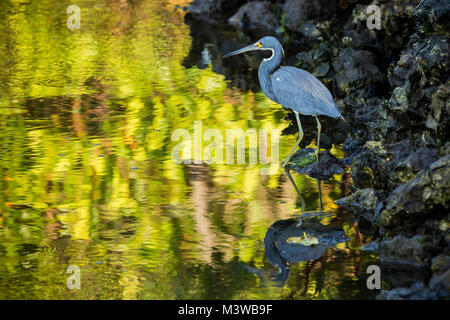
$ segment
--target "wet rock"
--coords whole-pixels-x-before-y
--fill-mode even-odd
[[[396,87],[393,91],[392,95],[389,101],[389,107],[392,111],[396,111],[405,112],[408,108],[408,103],[407,94],[405,88],[401,87]]]
[[[391,189],[395,189],[397,187],[401,184],[405,183],[416,177],[416,174],[421,170],[429,166],[434,162],[438,160],[437,150],[425,147],[422,147],[411,153],[406,159],[398,161],[393,164],[393,168],[390,172],[389,185]]]
[[[393,144],[384,144],[378,141],[367,141],[359,153],[353,156],[351,172],[354,184],[358,189],[371,188],[381,189],[387,191],[392,190],[416,177],[417,173],[422,169],[426,168],[434,162],[438,160],[437,150],[433,148],[423,147],[418,148],[411,144],[409,140],[403,140]]]
[[[316,63],[314,59],[313,58],[313,51],[311,50],[309,51],[304,51],[297,54],[296,57],[301,68],[311,70],[315,67]]]
[[[434,34],[421,40],[417,35],[413,35],[406,49],[402,53],[395,67],[389,73],[389,82],[394,87],[399,87],[404,86],[408,90],[419,88],[424,88],[428,85],[433,85],[437,83],[439,78],[447,74],[448,70],[448,42],[447,38],[441,35]]]
[[[347,137],[344,142],[342,146],[343,150],[346,152],[350,155],[352,155],[361,150],[360,149],[361,142],[352,138],[353,137]]]
[[[337,7],[337,0],[286,0],[283,9],[283,14],[285,17],[285,26],[289,29],[296,31],[298,31],[300,26],[308,20],[314,19],[317,20],[325,20],[329,19],[332,15],[336,13]]]
[[[298,67],[299,67],[308,71],[320,78],[325,77],[331,69],[331,59],[332,53],[328,44],[328,42],[321,42],[321,36],[319,35],[317,39],[314,39],[306,37],[303,39],[308,39],[316,43],[313,44],[313,49],[306,51],[298,53],[296,57],[298,60]],[[326,82],[327,79],[322,79]]]
[[[383,227],[390,228],[397,226],[409,224],[414,225],[418,225],[428,218],[439,218],[439,212],[444,212],[449,209],[450,201],[450,155],[446,155],[437,161],[431,164],[429,168],[422,171],[412,180],[397,187],[390,195],[386,201],[386,206],[382,211],[380,215],[380,223]]]
[[[389,156],[383,146],[378,142],[372,141],[368,141],[357,155],[355,155],[352,162],[351,171],[352,178],[355,185],[358,189],[372,188],[379,189],[386,189],[389,175],[387,167],[387,164],[389,160]]]
[[[431,291],[421,282],[415,282],[411,287],[407,288],[403,287],[397,288],[390,290],[382,290],[381,293],[377,296],[377,300],[434,300],[438,298],[437,294],[435,292]]]
[[[314,75],[319,78],[323,77],[327,75],[330,69],[330,67],[329,63],[322,63],[324,64],[320,64],[313,72]]]
[[[340,0],[338,3],[339,8],[345,10],[350,8],[355,4],[362,1],[358,0]]]
[[[367,28],[367,20],[369,15],[366,11],[368,5],[361,4],[357,4],[353,9],[351,14],[346,22],[343,27],[344,29],[343,34],[350,38],[355,48],[360,48],[369,44],[374,44],[377,40],[377,35],[376,30],[371,30]]]
[[[370,83],[366,83],[367,87],[365,86],[351,94],[345,100],[345,105],[344,110],[354,110],[354,120],[351,127],[354,134],[359,140],[396,141],[402,138],[409,136],[408,132],[409,128],[404,122],[399,121],[388,108],[387,100],[376,97],[368,99],[367,101],[360,99],[372,95],[375,89]]]
[[[373,188],[368,188],[366,189],[358,190],[349,196],[336,201],[337,204],[345,208],[356,212],[362,215],[367,219],[372,222],[377,219],[373,216],[378,202],[379,202],[382,195]]]
[[[436,134],[439,139],[448,139],[449,135],[448,130],[449,109],[448,102],[450,95],[450,85],[448,80],[449,68],[448,70],[449,48],[448,39],[444,36],[436,34],[423,38],[416,34],[412,36],[407,48],[402,53],[396,65],[389,68],[388,77],[390,84],[395,88],[389,102],[390,110],[408,117],[410,131],[415,128],[426,128],[432,130],[433,135]]]
[[[386,151],[394,162],[398,162],[402,161],[408,157],[411,153],[412,152],[414,152],[417,148],[414,147],[409,139],[405,139],[395,143],[383,145],[384,150],[386,150]]]
[[[305,149],[299,149],[294,155],[291,160],[292,165],[288,166],[298,172],[320,180],[328,180],[334,175],[343,173],[343,163],[329,152],[328,150],[322,151],[319,155],[319,162],[317,162],[314,153],[314,149],[309,148]]]
[[[427,119],[430,118],[436,123],[435,126],[430,126],[425,123],[425,126],[434,130],[436,130],[437,136],[441,138],[444,141],[450,141],[450,81],[448,80],[437,88],[437,90],[431,95],[430,112]]]
[[[448,298],[450,295],[450,256],[446,254],[441,254],[436,257],[432,259],[431,269],[433,272],[433,277],[430,279],[429,286],[431,289],[438,293],[439,296],[443,298]]]
[[[391,239],[382,241],[379,246],[380,252],[380,259],[383,263],[404,264],[419,267],[425,267],[429,262],[435,251],[435,247],[432,239],[421,235],[417,235],[411,238],[400,235],[398,235]]]
[[[340,51],[338,56],[333,59],[332,65],[335,72],[336,81],[338,87],[343,93],[347,94],[352,90],[361,89],[359,88],[366,87],[381,82],[386,79],[374,62],[374,56],[371,52],[364,50],[355,51],[353,48],[347,47]]]
[[[430,289],[431,289],[438,294],[437,295],[441,298],[448,298],[450,295],[450,270],[447,270],[445,273],[439,274],[434,275],[430,281],[429,284]]]
[[[312,21],[307,21],[307,22],[299,26],[299,31],[302,35],[310,40],[320,40],[321,38],[321,32],[317,25]]]
[[[437,256],[432,259],[431,270],[435,273],[443,273],[449,270],[450,268],[450,256],[448,255],[442,254]]]
[[[391,0],[387,1],[380,1],[376,3],[368,1],[362,5],[360,0],[353,9],[351,15],[343,27],[345,35],[351,38],[353,44],[356,49],[371,47],[376,49],[383,57],[388,62],[395,57],[403,46],[407,41],[415,26],[413,17],[414,11],[414,7],[418,4],[419,0]],[[367,27],[367,20],[374,12],[367,12],[367,8],[369,4],[377,4],[380,8],[381,13],[380,30],[375,29],[371,30]]]
[[[435,32],[443,34],[450,38],[450,3],[446,0],[422,0],[417,6],[414,11],[418,27],[419,30],[423,33],[428,33]]]
[[[357,111],[358,118],[355,115],[355,119],[360,119],[365,117],[360,115],[365,113],[367,118],[366,123],[364,123],[364,127],[366,134],[366,139],[387,142],[400,140],[404,135],[409,136],[404,132],[408,130],[406,124],[396,118],[388,109],[388,102],[384,99],[375,98],[367,100],[367,104]]]
[[[422,39],[416,35],[412,36],[407,48],[402,52],[396,65],[389,73],[389,81],[392,86],[407,86],[406,89],[425,88],[426,84],[431,85],[436,83],[438,78],[447,74],[448,68],[448,41],[446,37],[434,34],[426,38]]]
[[[251,1],[240,8],[228,21],[231,24],[237,27],[247,27],[250,29],[264,29],[275,30],[279,27],[278,20],[272,10],[272,4],[268,1]]]

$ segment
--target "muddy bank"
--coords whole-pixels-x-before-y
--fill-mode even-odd
[[[379,299],[433,299],[448,298],[450,293],[450,253],[449,246],[450,167],[449,118],[450,106],[449,63],[450,3],[444,0],[409,0],[379,1],[381,14],[380,29],[368,29],[367,22],[370,15],[366,10],[371,1],[333,0],[231,1],[195,0],[189,9],[193,17],[239,29],[249,43],[263,35],[275,35],[282,41],[286,52],[285,65],[293,65],[311,72],[329,88],[347,121],[347,126],[332,119],[323,119],[322,148],[329,148],[333,144],[342,144],[346,153],[346,159],[336,159],[326,151],[321,152],[328,172],[316,164],[301,164],[301,154],[297,154],[292,169],[319,179],[327,179],[333,174],[350,167],[355,193],[337,202],[340,206],[355,212],[371,223],[376,237],[370,249],[379,251],[382,268],[387,275],[402,273],[409,276],[394,277],[393,287],[380,292]],[[305,131],[303,147],[315,139],[316,131]],[[285,133],[296,134],[296,126],[291,126]],[[302,122],[307,123],[312,120],[302,116]]]

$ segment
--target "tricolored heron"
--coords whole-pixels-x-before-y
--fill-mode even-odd
[[[334,118],[343,118],[338,107],[334,101],[330,91],[315,77],[310,73],[304,70],[288,66],[279,68],[284,52],[279,40],[271,36],[267,36],[248,46],[225,55],[224,58],[250,51],[259,50],[268,50],[272,52],[270,58],[264,58],[258,69],[258,78],[263,91],[269,99],[280,104],[286,109],[290,109],[294,112],[298,126],[299,132],[299,136],[294,146],[282,165],[283,168],[287,165],[295,150],[300,143],[303,137],[303,132],[299,116],[299,114],[313,116],[316,118],[318,133],[315,154],[317,162],[318,160],[320,141],[321,125],[317,116],[324,115]]]

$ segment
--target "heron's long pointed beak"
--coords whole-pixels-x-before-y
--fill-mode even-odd
[[[224,55],[223,58],[225,58],[239,54],[250,51],[258,50],[259,48],[259,47],[255,45],[257,44],[253,44],[248,46],[237,50]]]

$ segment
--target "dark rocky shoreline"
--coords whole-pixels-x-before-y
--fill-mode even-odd
[[[391,290],[381,291],[379,299],[444,299],[450,297],[450,214],[450,163],[449,122],[450,106],[449,63],[450,2],[443,0],[405,0],[379,1],[381,12],[381,30],[369,30],[366,24],[368,14],[364,11],[372,1],[330,0],[245,1],[239,0],[195,0],[188,9],[193,16],[214,23],[228,23],[247,32],[263,29],[276,36],[293,51],[297,51],[295,58],[287,63],[309,71],[325,83],[332,93],[349,125],[344,126],[333,120],[324,120],[333,136],[329,137],[325,134],[320,139],[334,143],[344,143],[344,149],[347,153],[346,163],[351,166],[351,174],[356,191],[351,195],[338,201],[340,206],[356,212],[371,222],[378,237],[371,247],[379,252],[382,268],[402,272],[407,267],[420,270],[394,282]],[[314,172],[324,171],[292,166],[294,170],[314,176]]]

